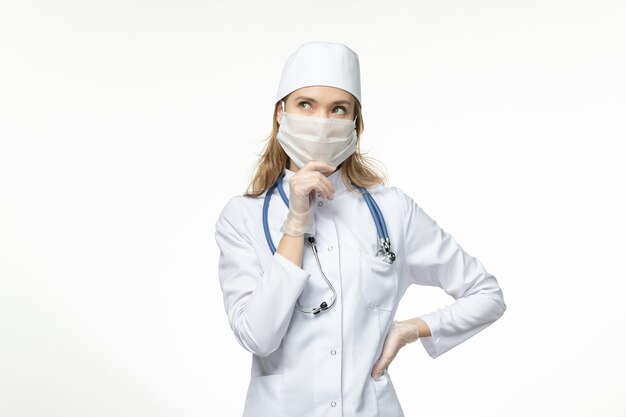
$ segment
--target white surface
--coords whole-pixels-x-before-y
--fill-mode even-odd
[[[232,416],[241,415],[251,356],[237,344],[228,325],[218,281],[214,220],[228,197],[245,190],[255,158],[271,128],[272,107],[283,61],[303,42],[322,39],[346,43],[360,55],[365,128],[362,147],[386,166],[390,183],[401,187],[470,253],[478,257],[501,284],[508,308],[501,321],[434,361],[417,345],[406,346],[389,367],[406,415],[443,416],[620,416],[626,414],[622,326],[626,318],[621,299],[625,289],[624,153],[626,97],[625,6],[620,2],[395,2],[319,2],[317,6],[292,2],[54,2],[3,2],[0,8],[0,327],[0,416],[39,416]],[[450,301],[448,296],[433,288],[416,288],[406,294],[396,319],[415,317]],[[237,137],[223,135],[231,125],[240,128]]]

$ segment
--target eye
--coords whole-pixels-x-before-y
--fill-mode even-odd
[[[342,106],[338,106],[336,107],[332,110],[341,109],[343,113],[338,113],[341,114],[346,114],[346,109]]]
[[[311,107],[309,102],[303,101],[299,103],[298,102],[298,106],[300,106],[304,108],[304,105],[308,105],[310,109],[310,107]]]

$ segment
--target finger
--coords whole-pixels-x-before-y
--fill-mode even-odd
[[[380,362],[381,368],[386,368],[395,358],[400,350],[400,346],[396,343],[389,343],[384,346],[381,355],[377,361]]]
[[[327,162],[320,160],[312,160],[305,164],[303,168],[306,167],[310,170],[317,170],[322,172],[332,170],[333,172],[336,168],[337,167],[332,165]]]
[[[375,379],[381,378],[380,377],[388,367],[390,363],[386,363],[388,362],[381,360],[383,359],[379,359],[376,363],[371,373],[371,376]]]
[[[307,177],[303,179],[303,187],[307,190],[314,190],[325,198],[332,198],[335,190],[332,184],[322,173],[316,172],[317,173],[312,173]]]
[[[320,193],[322,194],[324,198],[329,199],[335,198],[334,197],[334,187],[328,181],[324,181],[322,180],[319,184],[320,189]]]
[[[319,172],[311,173],[324,184],[328,190],[333,192],[333,194],[336,190],[334,185],[326,176]]]
[[[331,182],[323,172],[334,171],[334,167],[326,163],[319,161],[310,161],[293,176],[290,178],[294,178],[294,181],[312,176],[318,178],[323,181],[328,183],[334,192],[334,187]]]
[[[330,172],[335,171],[336,167],[329,164],[323,161],[316,160],[312,160],[310,161],[304,165],[302,169],[306,169],[307,171]]]

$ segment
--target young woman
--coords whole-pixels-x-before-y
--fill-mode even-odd
[[[216,240],[220,249],[219,277],[229,323],[239,344],[252,353],[252,367],[243,417],[373,416],[397,417],[404,416],[387,368],[403,346],[420,339],[427,353],[434,359],[486,328],[503,315],[506,308],[498,281],[398,187],[385,185],[385,180],[358,150],[362,127],[359,59],[345,44],[313,42],[302,45],[286,62],[279,85],[273,120],[273,128],[247,193],[230,198],[216,222]],[[407,288],[411,285],[439,286],[456,300],[452,304],[412,319],[397,322],[393,316]]]

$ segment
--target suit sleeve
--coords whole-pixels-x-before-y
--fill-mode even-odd
[[[245,233],[245,221],[236,208],[237,197],[233,197],[223,210],[215,224],[215,238],[220,250],[218,267],[219,279],[223,295],[224,304],[230,325],[238,342],[247,350],[260,356],[267,356],[279,347],[289,325],[297,300],[311,275],[276,251],[268,269],[264,272],[261,267],[252,243]]]
[[[405,212],[405,259],[412,284],[439,287],[455,299],[454,303],[419,317],[428,324],[432,336],[420,338],[423,346],[429,355],[434,359],[483,330],[502,316],[506,309],[502,291],[495,277],[487,271],[480,261],[463,250],[453,237],[444,230],[431,218],[408,196],[399,189]]]

